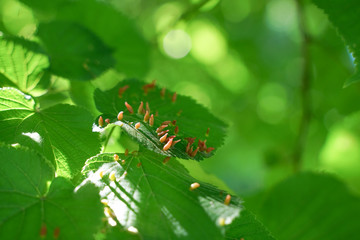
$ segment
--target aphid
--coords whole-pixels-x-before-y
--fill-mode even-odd
[[[60,234],[60,228],[58,227],[57,226],[54,230],[53,234],[54,238],[54,239],[58,239]]]
[[[224,202],[225,205],[229,205],[231,200],[231,195],[228,194],[225,199]]]
[[[108,206],[108,200],[106,199],[101,199],[101,203],[106,206]]]
[[[169,130],[166,130],[162,131],[156,135],[160,136],[164,135],[164,134],[169,132]]]
[[[102,116],[100,116],[98,120],[98,124],[101,128],[102,127],[104,126],[104,121]]]
[[[162,125],[156,129],[156,132],[159,133],[165,128],[169,126],[167,125]]]
[[[144,122],[147,122],[149,120],[150,116],[149,111],[146,111],[144,118]]]
[[[142,164],[140,161],[137,165],[138,169]]]
[[[117,154],[113,154],[115,155],[113,156],[115,161],[118,161],[119,160],[119,156]]]
[[[216,148],[210,147],[206,149],[206,152],[209,153],[215,149]]]
[[[125,149],[125,151],[124,155],[127,156],[128,156],[129,151],[127,150],[129,149]]]
[[[130,86],[126,85],[123,87],[119,88],[119,89],[118,93],[120,98],[121,98],[123,94],[129,87]]]
[[[139,122],[135,124],[135,128],[138,129],[139,129],[141,125],[140,122]]]
[[[206,137],[210,136],[209,135],[210,128],[208,128],[205,134]]]
[[[151,112],[150,109],[149,104],[150,103],[146,102],[146,110],[150,112]]]
[[[112,181],[115,181],[116,179],[115,172],[111,172],[109,175],[109,179]]]
[[[144,109],[143,106],[144,105],[143,102],[142,100],[139,106],[137,111],[139,115],[140,114],[143,112]]]
[[[193,151],[191,153],[191,157],[195,157],[199,149],[199,147],[198,147]]]
[[[164,145],[163,150],[166,151],[172,146],[173,138],[172,138]]]
[[[165,96],[166,88],[162,88],[160,92],[161,97],[164,98]]]
[[[110,124],[110,119],[106,118],[108,119],[105,119],[105,122],[108,124]]]
[[[46,223],[43,223],[40,230],[40,236],[41,238],[45,238],[47,233],[47,228],[45,224]]]
[[[149,120],[149,125],[152,126],[154,125],[154,117],[152,113]]]
[[[134,112],[132,106],[126,102],[125,101],[125,105],[127,109],[130,113],[131,114],[135,113]]]
[[[175,92],[172,97],[172,100],[170,100],[174,103],[176,100],[177,96],[176,92]]]
[[[123,111],[120,111],[117,116],[117,118],[120,122],[123,118]]]
[[[177,143],[181,141],[181,139],[175,141],[173,141],[172,146],[172,147]]]
[[[177,125],[174,130],[174,133],[177,134],[178,134],[179,130],[179,127]]]
[[[225,226],[225,218],[221,217],[218,219],[219,226],[220,225],[221,226]]]
[[[192,191],[200,187],[200,184],[196,182],[194,184],[193,182],[190,186],[189,190]]]
[[[170,157],[166,157],[163,161],[163,164],[166,164],[170,159]]]
[[[160,138],[160,142],[162,143],[166,140],[168,133],[167,133]]]
[[[165,121],[160,125],[169,125],[171,122],[172,121]]]
[[[104,171],[100,171],[99,174],[100,178],[103,178]]]
[[[174,126],[175,126],[177,121],[175,120],[174,120],[170,123]]]
[[[123,166],[125,164],[125,160],[122,160],[121,163]]]

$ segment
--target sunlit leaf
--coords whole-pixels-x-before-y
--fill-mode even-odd
[[[94,95],[96,106],[100,112],[104,113],[102,117],[104,121],[108,118],[111,123],[122,126],[122,129],[140,143],[149,149],[161,154],[186,159],[192,158],[198,160],[209,157],[213,154],[212,148],[216,149],[222,145],[225,133],[226,125],[207,110],[189,97],[178,95],[174,99],[174,93],[164,89],[162,90],[155,86],[146,88],[146,84],[136,80],[127,80],[120,83],[112,89],[107,91],[103,91],[96,89]],[[169,125],[162,130],[169,130],[168,137],[177,135],[172,141],[181,140],[167,151],[162,150],[166,143],[159,141],[160,137],[156,131],[165,121],[170,121]],[[150,113],[154,115],[154,125],[150,126],[149,122],[144,121],[145,113],[147,104],[149,105]],[[194,153],[199,145],[198,140],[206,141],[205,146],[198,150],[195,156],[191,156],[190,152]],[[189,151],[186,151],[188,142],[185,138],[196,138]],[[134,114],[131,114],[125,105],[125,101],[133,107]],[[138,114],[138,108],[142,100],[144,111]],[[120,111],[123,111],[123,119],[118,121],[117,116]],[[140,127],[136,129],[136,123],[140,123]],[[119,97],[119,88],[121,92],[126,89]],[[99,119],[97,119],[95,124],[99,125]],[[178,128],[178,134],[175,133],[175,128]]]
[[[240,203],[238,198],[233,197],[229,205],[224,205],[225,193],[207,184],[199,182],[200,186],[190,191],[190,185],[197,181],[190,176],[182,165],[175,159],[170,159],[167,163],[163,163],[164,156],[156,154],[144,149],[130,155],[118,154],[119,160],[115,161],[114,154],[102,154],[89,159],[82,172],[88,176],[87,181],[91,181],[101,189],[100,194],[109,207],[109,215],[123,226],[131,229],[136,228],[141,236],[145,239],[173,239],[177,238],[186,239],[220,239],[225,230],[223,225],[230,224],[233,219],[239,215]]]
[[[112,55],[112,51],[93,33],[80,25],[73,23],[58,21],[47,23],[42,23],[39,25],[38,34],[44,45],[51,59],[51,64],[50,69],[57,75],[73,80],[89,80],[95,78],[103,73],[104,71],[113,66],[114,62]]]
[[[24,92],[32,93],[42,87],[46,88],[49,84],[49,75],[44,70],[48,68],[49,64],[48,58],[38,44],[19,38],[6,38],[2,37],[0,40],[0,87],[8,86],[12,86],[17,88]]]
[[[0,182],[0,239],[40,239],[41,229],[45,236],[41,239],[54,239],[54,232],[59,230],[59,239],[91,239],[96,230],[101,222],[102,210],[97,191],[91,184],[87,184],[74,191],[74,187],[66,180],[62,178],[54,178],[54,170],[49,162],[35,152],[22,148],[12,148],[4,145],[0,147],[0,171],[1,175]],[[52,181],[49,188],[49,181]]]
[[[290,239],[305,240],[325,239],[329,240],[346,239],[357,239],[360,226],[358,219],[360,215],[360,199],[350,193],[346,186],[337,179],[330,175],[325,174],[303,173],[290,178],[276,186],[269,194],[265,200],[262,208],[259,213],[262,221],[274,235],[280,239],[286,240]]]
[[[0,140],[12,144],[17,143],[37,150],[54,163],[56,162],[57,170],[57,174],[62,176],[73,177],[80,171],[86,159],[98,153],[100,149],[100,144],[98,138],[98,134],[91,132],[92,116],[85,110],[78,107],[64,104],[60,104],[44,109],[39,110],[36,106],[34,99],[32,97],[12,88],[0,88],[0,129],[1,131]]]

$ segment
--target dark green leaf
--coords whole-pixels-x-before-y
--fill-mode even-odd
[[[73,80],[89,80],[95,78],[103,73],[104,71],[113,66],[114,62],[111,50],[93,33],[87,29],[77,24],[67,22],[56,21],[48,23],[43,23],[39,25],[38,34],[46,48],[51,59],[51,70],[58,75]]]
[[[35,90],[39,90],[38,85],[46,87],[50,84],[49,75],[44,71],[49,65],[48,57],[42,51],[38,44],[19,38],[6,38],[2,37],[0,40],[0,87],[9,86],[15,87],[26,93],[40,93]]]
[[[303,173],[290,178],[276,186],[269,194],[262,208],[259,213],[264,223],[274,235],[280,239],[286,240],[290,239],[305,240],[325,239],[329,240],[348,239],[357,239],[359,234],[360,224],[358,220],[360,213],[360,199],[351,194],[345,185],[337,179],[330,175],[325,174],[307,173]]]
[[[42,110],[36,109],[33,97],[24,94],[18,90],[10,88],[0,88],[0,129],[1,131],[0,140],[13,144],[17,143],[37,150],[54,163],[56,162],[57,170],[57,174],[62,176],[71,177],[75,176],[81,169],[86,159],[98,153],[100,149],[98,134],[91,132],[92,116],[85,110],[75,106],[61,104]]]
[[[236,218],[232,224],[227,227],[226,232],[226,238],[229,239],[240,239],[242,238],[248,240],[276,240],[262,224],[263,223],[259,222],[253,214],[247,210],[243,210],[240,215],[240,217]]]
[[[40,239],[40,231],[45,225],[46,229],[46,239],[53,239],[53,232],[57,227],[60,231],[60,239],[91,239],[101,221],[102,210],[100,205],[98,194],[94,186],[87,184],[74,191],[74,187],[66,180],[62,178],[57,178],[53,180],[54,176],[54,170],[49,162],[35,152],[22,148],[13,148],[6,146],[0,146],[0,171],[1,175],[0,182],[0,237],[2,240],[19,239]],[[52,181],[50,188],[48,183]]]
[[[329,17],[330,20],[338,30],[341,35],[343,36],[344,40],[352,54],[355,59],[356,69],[355,73],[351,78],[346,81],[345,87],[355,82],[360,81],[359,61],[360,55],[360,25],[356,23],[359,21],[360,7],[358,0],[349,0],[345,1],[339,0],[312,0],[318,7],[322,8]]]
[[[147,150],[143,150],[127,156],[118,153],[119,160],[115,162],[113,154],[102,154],[92,158],[87,161],[83,171],[88,177],[86,181],[90,181],[102,189],[100,193],[102,198],[107,200],[108,205],[113,213],[113,218],[126,228],[135,227],[144,239],[220,239],[225,230],[221,223],[223,218],[223,223],[228,224],[239,214],[240,208],[239,199],[232,197],[230,205],[224,205],[225,193],[207,184],[200,182],[200,187],[192,191],[189,189],[191,184],[196,182],[176,159],[170,159],[168,163],[163,163],[164,156],[153,153]],[[115,182],[110,179],[113,174],[115,178]]]
[[[150,88],[145,95],[143,88],[145,83],[135,80],[127,80],[120,83],[112,89],[107,91],[103,91],[96,89],[94,95],[96,106],[100,112],[104,113],[103,119],[109,118],[110,122],[117,125],[121,125],[123,130],[147,148],[161,154],[186,159],[192,158],[198,160],[211,156],[213,152],[208,153],[205,151],[198,151],[195,157],[191,157],[186,153],[187,141],[185,138],[196,137],[195,144],[192,145],[194,152],[198,145],[198,140],[207,141],[205,145],[216,149],[222,145],[224,137],[226,125],[214,116],[206,109],[187,96],[177,96],[175,102],[172,101],[174,93],[167,90],[162,98],[161,91],[158,87]],[[181,141],[167,151],[163,151],[164,143],[159,142],[159,137],[155,130],[165,121],[175,121],[179,131],[174,140],[182,139]],[[154,114],[154,125],[152,126],[145,122],[143,113],[137,113],[138,108],[142,100],[145,109],[148,102],[151,114]],[[169,130],[168,136],[174,135],[175,128],[174,123],[165,128]],[[135,114],[130,114],[125,105],[125,101],[131,105]],[[123,88],[125,85],[130,87],[119,97],[119,88]],[[117,116],[120,111],[124,111],[124,117],[121,121],[117,121]],[[135,125],[139,121],[141,125],[139,129],[135,129]],[[208,129],[210,129],[208,137],[206,133]]]

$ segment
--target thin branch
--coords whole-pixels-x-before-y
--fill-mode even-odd
[[[310,65],[310,57],[309,46],[310,40],[306,33],[305,23],[306,24],[304,12],[304,4],[303,0],[296,0],[298,21],[299,23],[299,27],[301,42],[300,48],[303,61],[302,63],[301,90],[300,88],[301,106],[302,112],[298,135],[295,144],[293,154],[293,168],[295,172],[299,171],[301,168],[301,162],[305,148],[307,138],[308,134],[309,125],[311,120],[311,99],[310,92],[311,88]]]

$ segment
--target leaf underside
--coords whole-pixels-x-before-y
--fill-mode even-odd
[[[207,152],[204,148],[198,150],[196,156],[191,156],[188,152],[194,152],[199,145],[199,140],[206,141],[206,148],[212,148],[216,149],[222,145],[225,133],[226,125],[201,105],[197,103],[189,97],[178,95],[174,98],[174,92],[165,91],[155,86],[147,88],[145,83],[134,79],[128,79],[120,83],[112,89],[107,91],[95,90],[94,97],[97,109],[104,114],[101,115],[104,121],[109,118],[110,124],[120,125],[122,129],[137,141],[148,149],[160,154],[185,159],[191,159],[200,160],[212,156],[214,151]],[[160,137],[156,131],[165,121],[175,121],[162,130],[169,130],[168,136],[176,136],[173,141],[180,140],[176,145],[164,152],[163,148],[166,142],[159,142]],[[147,103],[149,105],[150,113],[154,115],[154,125],[150,126],[149,122],[143,121]],[[190,151],[186,151],[188,142],[185,138],[196,138],[194,142],[190,147]],[[117,116],[120,111],[124,111],[124,116],[122,120],[118,121]],[[126,107],[125,102],[131,105],[134,112],[132,115]],[[143,111],[138,114],[138,108],[143,101]],[[99,129],[99,117],[95,120],[95,124]],[[136,123],[140,123],[140,128],[135,129]],[[119,89],[127,89],[119,95]],[[178,134],[175,134],[175,127],[178,127]]]

